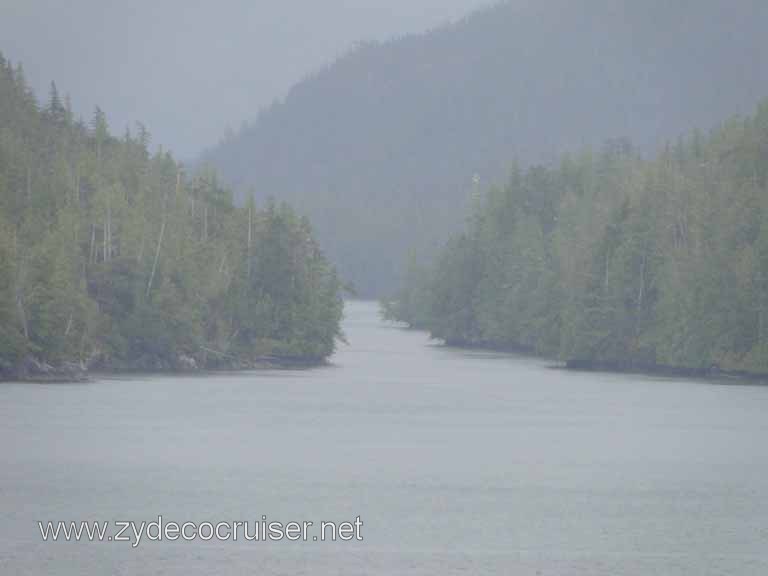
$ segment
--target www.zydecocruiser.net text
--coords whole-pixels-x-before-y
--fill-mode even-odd
[[[111,521],[37,521],[42,540],[46,542],[115,542],[130,543],[134,548],[145,542],[212,540],[222,542],[248,541],[253,542],[277,542],[281,541],[300,542],[363,542],[362,530],[363,522],[359,515],[352,521],[335,522],[327,521],[316,522],[308,521],[296,521],[284,522],[269,520],[263,515],[260,520],[247,521],[203,522],[183,522],[167,521],[160,515],[156,520],[139,522],[119,520]]]

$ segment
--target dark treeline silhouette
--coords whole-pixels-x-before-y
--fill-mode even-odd
[[[39,104],[27,85],[21,65],[14,67],[0,55],[0,378],[58,378],[65,372],[80,374],[83,368],[161,370],[244,367],[262,359],[316,361],[331,354],[338,333],[342,307],[339,281],[314,240],[309,225],[284,204],[269,203],[261,210],[251,201],[238,208],[210,170],[189,179],[168,152],[148,153],[149,135],[143,126],[119,139],[109,133],[104,113],[97,109],[89,125],[74,119],[69,104],[52,85],[47,103]]]
[[[608,142],[601,153],[564,157],[559,164],[514,171],[506,186],[493,188],[474,206],[465,231],[453,238],[433,263],[413,263],[399,296],[384,306],[388,316],[407,322],[453,344],[522,349],[561,358],[575,368],[658,369],[768,373],[768,101],[751,118],[734,117],[707,136],[698,133],[665,148],[654,160],[645,160],[625,141]]]
[[[544,2],[515,2],[490,8],[449,27],[384,43],[363,45],[299,85],[244,129],[204,155],[237,190],[263,197],[272,193],[291,202],[312,220],[321,242],[345,279],[352,281],[363,294],[384,295],[397,285],[408,252],[433,253],[462,220],[478,174],[482,186],[505,178],[514,158],[524,165],[552,161],[565,151],[598,146],[608,138],[627,137],[647,153],[668,139],[736,113],[747,114],[768,91],[768,70],[762,58],[768,51],[768,3],[762,0],[649,0],[619,3],[612,0],[552,0]]]

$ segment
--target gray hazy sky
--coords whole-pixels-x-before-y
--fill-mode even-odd
[[[28,80],[40,98],[46,97],[50,80],[55,80],[61,93],[70,93],[76,113],[88,118],[97,103],[106,111],[113,131],[120,133],[137,120],[144,122],[153,134],[153,142],[172,149],[181,159],[188,159],[219,140],[228,125],[235,129],[245,120],[256,118],[259,110],[285,94],[292,84],[362,40],[384,40],[393,36],[422,31],[456,19],[481,6],[489,4],[490,0],[227,0],[211,1],[175,0],[0,0],[0,51],[14,62],[22,60]]]

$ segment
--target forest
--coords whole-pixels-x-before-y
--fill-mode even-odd
[[[750,117],[734,117],[707,134],[697,131],[664,147],[657,156],[647,160],[626,140],[608,141],[601,151],[566,155],[557,163],[513,169],[505,185],[493,187],[474,201],[463,231],[453,236],[436,260],[412,259],[400,294],[383,305],[387,316],[430,331],[432,335],[450,344],[519,350],[558,358],[574,368],[756,374],[768,374],[768,100]]]
[[[258,207],[253,199],[236,205],[231,192],[221,185],[212,169],[201,168],[191,175],[162,148],[150,154],[150,134],[142,124],[120,137],[111,135],[104,112],[97,108],[88,123],[73,117],[71,103],[52,85],[46,102],[39,103],[26,82],[23,68],[0,57],[0,379],[81,377],[87,370],[156,371],[241,368],[264,364],[320,362],[332,353],[339,337],[343,304],[340,279],[315,240],[309,223],[285,204],[268,200]]]
[[[431,257],[461,223],[478,176],[482,188],[504,179],[513,158],[525,166],[556,161],[561,154],[587,146],[598,149],[607,138],[628,137],[642,153],[651,153],[668,140],[736,114],[748,114],[768,92],[768,68],[760,55],[768,53],[768,3],[763,0],[732,0],[724,10],[722,0],[645,0],[625,3],[612,0],[523,1],[497,2],[453,24],[420,34],[361,45],[301,82],[259,116],[202,156],[218,168],[221,178],[245,199],[252,190],[260,199],[272,194],[293,204],[311,219],[319,240],[345,280],[352,282],[363,297],[386,297],[398,286],[410,250]]]

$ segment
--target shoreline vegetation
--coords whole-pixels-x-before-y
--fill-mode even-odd
[[[548,355],[542,354],[529,347],[516,346],[512,344],[500,345],[473,343],[453,343],[442,340],[441,346],[450,349],[507,354],[550,361],[550,368],[572,372],[581,372],[627,374],[634,374],[652,377],[673,378],[691,378],[707,380],[730,380],[735,381],[768,383],[768,373],[758,373],[743,371],[724,370],[715,365],[707,367],[686,367],[663,365],[581,361],[583,360],[564,360]],[[396,319],[387,311],[388,302],[380,302],[380,316],[386,321],[400,324],[400,328],[410,331],[427,331],[423,328],[418,328]]]
[[[327,359],[314,359],[271,357],[254,358],[249,360],[235,359],[225,363],[219,363],[214,367],[199,367],[191,357],[182,357],[175,366],[138,367],[124,367],[119,369],[99,368],[90,369],[76,362],[64,362],[52,365],[28,356],[15,372],[3,374],[0,378],[0,383],[8,382],[48,384],[64,383],[87,383],[92,382],[102,376],[113,377],[152,374],[179,375],[177,374],[197,375],[264,370],[298,370],[328,365]]]
[[[140,124],[119,138],[110,133],[105,114],[97,107],[89,123],[74,117],[69,99],[61,97],[53,83],[46,102],[38,102],[26,83],[23,67],[6,61],[0,53],[0,380],[81,381],[91,372],[151,372],[250,369],[255,367],[320,363],[333,353],[337,340],[343,340],[340,325],[343,309],[341,281],[316,241],[310,223],[286,204],[268,201],[260,207],[251,199],[236,206],[232,192],[220,185],[214,172],[204,166],[192,174],[161,147],[150,153],[150,133]]]
[[[664,147],[655,158],[644,159],[627,140],[608,141],[600,153],[587,152],[562,158],[559,165],[533,166],[526,170],[513,167],[508,183],[475,197],[463,231],[454,235],[436,258],[412,256],[401,291],[383,304],[384,316],[427,331],[435,338],[460,346],[526,350],[553,359],[574,370],[595,370],[758,380],[768,379],[768,100],[751,117],[732,117],[706,135],[698,131]]]
[[[717,366],[705,367],[688,367],[651,364],[642,364],[575,361],[571,360],[562,364],[565,370],[576,372],[599,372],[612,373],[635,374],[659,377],[676,378],[693,378],[707,380],[723,380],[758,382],[768,383],[768,374],[734,370],[723,370]]]

